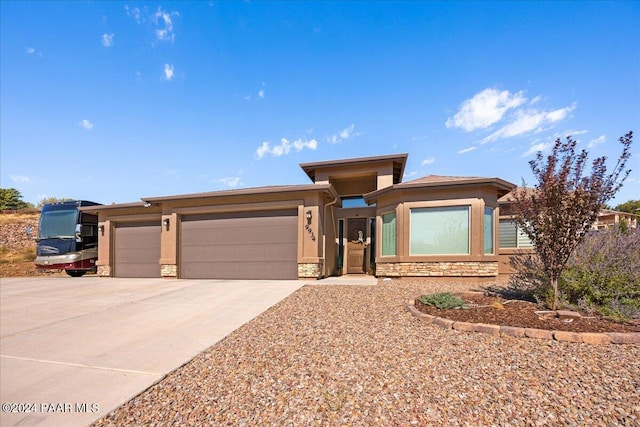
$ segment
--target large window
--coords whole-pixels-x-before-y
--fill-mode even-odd
[[[489,207],[485,207],[484,214],[484,254],[494,254],[494,222],[493,217],[494,209]]]
[[[396,215],[395,211],[390,213],[384,214],[382,216],[382,256],[392,256],[396,255]]]
[[[510,219],[500,219],[499,224],[499,248],[532,248],[533,244],[527,235],[517,226],[516,222]]]
[[[411,209],[410,230],[410,255],[448,255],[469,254],[470,241],[470,206],[454,206],[456,207],[419,208]]]

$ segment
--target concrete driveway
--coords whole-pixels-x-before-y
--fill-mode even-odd
[[[0,398],[2,405],[0,426],[80,426],[90,424],[122,404],[198,354],[304,285],[301,281],[257,281],[126,279],[85,277],[81,278],[4,278],[0,280]]]

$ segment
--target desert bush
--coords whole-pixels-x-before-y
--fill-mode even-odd
[[[632,319],[640,319],[640,230],[619,227],[609,231],[593,231],[587,234],[570,258],[560,278],[558,285],[558,301],[560,307],[573,308],[602,315],[616,321],[626,321]],[[512,276],[507,287],[498,292],[504,297],[524,299],[536,302],[550,308],[553,304],[553,290],[538,257],[534,254],[524,253],[511,257],[510,265],[517,273]]]
[[[435,307],[439,309],[444,309],[461,308],[464,304],[463,300],[449,293],[439,293],[426,295],[421,296],[419,300],[423,303],[427,305]]]
[[[640,230],[617,228],[609,231],[593,231],[587,235],[570,259],[560,281],[560,287],[563,299],[583,310],[589,310],[619,320],[632,318],[640,319]]]

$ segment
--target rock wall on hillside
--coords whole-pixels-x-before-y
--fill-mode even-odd
[[[36,238],[38,231],[38,217],[22,219],[15,223],[5,224],[0,224],[0,246],[12,251],[31,247],[35,248],[36,244],[35,238]],[[30,233],[30,237],[28,237],[26,231],[28,226],[31,228]]]

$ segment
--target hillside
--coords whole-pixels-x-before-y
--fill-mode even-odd
[[[62,274],[59,272],[47,272],[37,271],[34,267],[33,261],[36,255],[36,243],[35,238],[38,232],[38,227],[39,213],[33,213],[27,214],[19,213],[2,213],[0,216],[0,277],[46,276]],[[26,234],[27,227],[30,227],[30,237]]]

